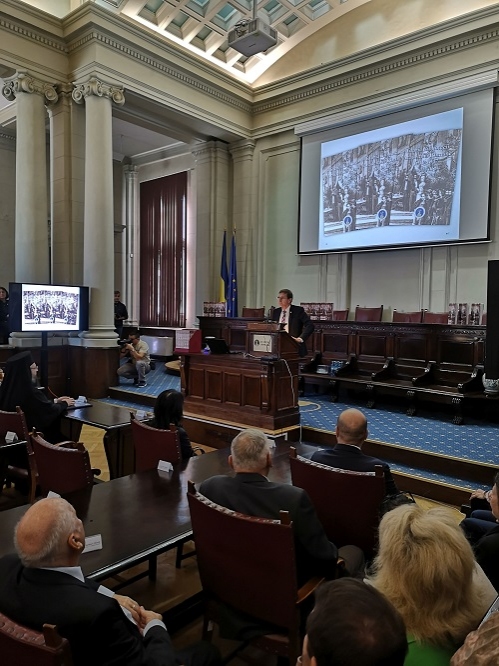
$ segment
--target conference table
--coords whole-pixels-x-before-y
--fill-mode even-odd
[[[130,419],[130,413],[137,410],[98,401],[90,401],[91,406],[68,410],[64,415],[63,430],[72,441],[79,441],[82,425],[88,425],[105,431],[103,439],[111,480],[124,476],[133,472],[135,468],[135,456],[131,432]]]
[[[187,496],[187,484],[190,479],[198,487],[203,480],[217,474],[233,474],[228,463],[229,449],[222,449],[194,457],[175,466],[173,472],[153,470],[134,474],[98,484],[84,490],[65,496],[75,508],[84,525],[87,537],[101,534],[103,549],[82,554],[80,563],[86,576],[92,579],[101,580],[152,558],[178,545],[192,537],[192,531]],[[0,557],[13,551],[13,534],[15,525],[29,507],[24,506],[0,512]],[[272,449],[273,466],[269,474],[269,480],[285,483],[291,483],[288,457],[290,444],[283,442]],[[317,448],[311,445],[292,443],[303,456]]]

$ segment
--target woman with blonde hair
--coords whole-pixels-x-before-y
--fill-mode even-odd
[[[404,620],[408,633],[409,651],[404,666],[448,666],[451,658],[456,649],[464,640],[468,632],[476,628],[495,597],[495,591],[476,562],[471,548],[453,515],[447,508],[436,508],[426,511],[415,504],[401,506],[386,514],[381,521],[379,531],[379,550],[373,564],[373,572],[368,581],[386,596],[399,612]]]

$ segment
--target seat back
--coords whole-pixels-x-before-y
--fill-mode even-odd
[[[30,446],[27,450],[34,455],[38,476],[38,480],[42,493],[46,494],[51,491],[61,494],[73,492],[93,485],[94,479],[88,452],[82,444],[69,441],[54,445],[44,440],[40,433],[35,432],[30,435]]]
[[[296,603],[298,595],[293,531],[288,512],[281,512],[281,521],[247,516],[221,507],[195,491],[194,486],[189,483],[188,497],[199,572],[204,593],[207,597],[227,604],[260,620],[291,630],[295,629],[298,620]],[[223,561],[219,558],[223,552]]]
[[[378,514],[380,505],[385,495],[383,468],[378,464],[373,472],[359,472],[337,469],[297,456],[295,447],[290,448],[290,471],[293,485],[303,488],[308,494],[329,539],[339,547],[349,544],[355,545],[362,549],[368,558],[372,556],[376,545],[379,520]]]
[[[414,311],[410,312],[401,312],[394,309],[392,319],[393,322],[408,323],[421,323],[423,315],[423,310]]]
[[[27,441],[29,438],[29,433],[24,413],[18,405],[15,412],[4,411],[0,410],[0,440],[3,440],[8,432],[15,432],[19,439]]]
[[[25,627],[16,623],[0,612],[0,653],[2,657],[2,663],[14,666],[72,666],[73,662],[68,641],[60,636],[53,625],[44,625],[42,633]]]
[[[423,313],[423,323],[427,323],[446,324],[448,323],[448,318],[449,316],[447,312],[430,312],[426,310]]]
[[[242,309],[242,315],[241,315],[244,319],[245,317],[249,318],[263,318],[265,313],[265,307],[256,308],[252,308],[244,306]]]
[[[361,307],[357,305],[355,312],[355,321],[369,321],[376,322],[381,321],[382,318],[383,306],[371,308],[367,307]]]
[[[482,315],[481,321],[481,325],[486,325],[487,323],[487,312],[484,312]]]
[[[333,310],[332,316],[332,320],[337,321],[345,321],[348,319],[349,309],[346,309],[342,310]]]
[[[135,418],[134,414],[131,414],[131,421],[132,435],[135,452],[135,471],[138,472],[157,468],[158,462],[162,460],[173,464],[178,463],[181,459],[180,447],[177,428],[173,425],[170,426],[170,430],[163,430],[154,428],[143,423]]]

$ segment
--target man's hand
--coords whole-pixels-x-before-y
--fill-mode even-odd
[[[477,489],[472,492],[470,496],[470,499],[475,499],[473,498],[480,499],[489,500],[488,493],[489,495],[489,491],[486,491],[481,489]]]
[[[65,402],[69,405],[67,406],[74,406],[75,402],[75,399],[68,396],[61,396],[58,398],[54,401],[58,403]]]
[[[134,600],[129,597],[117,594],[115,594],[114,597],[122,607],[130,611],[135,622],[139,625],[140,623],[140,607],[138,603]]]
[[[153,611],[145,610],[143,606],[140,606],[139,611],[139,620],[137,621],[137,625],[142,632],[146,626],[150,621],[155,620],[163,621],[163,616]]]

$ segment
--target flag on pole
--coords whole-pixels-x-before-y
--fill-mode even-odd
[[[219,302],[226,302],[228,298],[229,286],[229,275],[227,265],[226,237],[226,230],[224,230],[223,241],[221,256],[220,281],[219,298]]]
[[[227,305],[227,317],[238,317],[238,306],[237,283],[237,271],[236,248],[236,243],[235,230],[233,233],[231,247],[230,265],[229,274],[229,291]]]

